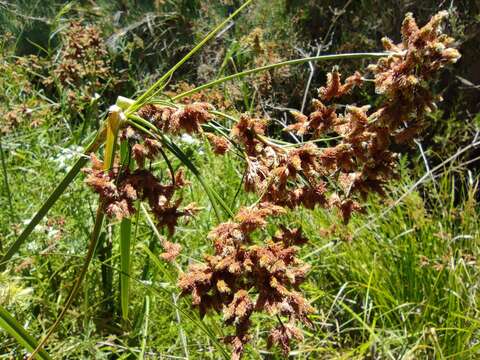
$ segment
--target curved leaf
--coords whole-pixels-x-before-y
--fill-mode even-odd
[[[23,346],[30,352],[34,351],[37,346],[37,342],[34,337],[29,334],[16,320],[9,312],[0,305],[0,327],[13,337]],[[39,359],[46,360],[50,360],[51,358],[43,348],[37,355]]]

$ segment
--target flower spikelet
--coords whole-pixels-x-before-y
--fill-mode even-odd
[[[230,149],[230,145],[229,141],[225,138],[224,137],[220,137],[211,133],[206,133],[205,135],[212,146],[213,148],[214,153],[219,155],[223,155]]]

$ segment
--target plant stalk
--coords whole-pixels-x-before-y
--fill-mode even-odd
[[[102,208],[102,204],[99,203],[97,210],[95,222],[85,260],[79,275],[74,285],[71,290],[63,308],[56,320],[40,343],[27,360],[33,360],[36,354],[43,349],[43,347],[59,325],[75,298],[86,275],[87,271],[99,242],[103,221],[105,216]],[[107,171],[111,169],[114,160],[116,147],[116,140],[123,113],[120,107],[113,105],[109,111],[106,127],[106,142],[105,147],[106,149],[104,163],[104,169]]]
[[[247,70],[217,79],[177,95],[172,98],[172,100],[177,100],[188,96],[203,90],[220,84],[231,80],[259,72],[270,70],[279,67],[300,64],[313,61],[326,61],[348,59],[378,58],[390,55],[386,52],[367,52],[365,53],[355,53],[337,54],[323,55],[303,58],[290,60],[273,64],[271,64],[256,68]]]
[[[13,209],[12,197],[9,185],[7,169],[5,158],[5,155],[3,149],[1,138],[0,139],[0,153],[2,168],[2,170],[4,178],[4,183],[6,194],[8,199],[10,214],[11,219],[15,219],[16,218],[14,208]],[[0,244],[0,252],[3,252],[3,249],[1,241]]]

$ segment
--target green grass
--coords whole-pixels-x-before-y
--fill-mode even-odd
[[[413,160],[420,165],[411,169],[406,155],[401,163],[401,178],[390,185],[387,197],[366,200],[367,215],[356,215],[348,226],[343,225],[338,215],[324,210],[290,212],[284,217],[291,226],[301,226],[311,242],[302,249],[301,257],[313,267],[303,289],[317,312],[311,317],[313,328],[305,328],[305,341],[294,345],[291,356],[298,359],[475,359],[480,357],[479,275],[480,237],[478,195],[478,179],[454,168],[461,160],[445,165],[433,182],[427,182],[407,195],[402,202],[384,215],[384,209],[403,195],[424,171],[419,153]],[[217,359],[228,356],[229,349],[218,340],[228,332],[220,315],[211,314],[203,319],[191,310],[188,298],[179,298],[176,284],[179,267],[183,269],[212,250],[206,235],[219,221],[216,213],[229,212],[213,208],[207,189],[214,189],[228,210],[256,201],[254,196],[237,191],[241,183],[243,166],[233,155],[215,157],[207,144],[176,141],[183,157],[201,171],[203,184],[191,173],[187,174],[192,184],[181,192],[185,202],[195,202],[204,208],[196,217],[178,227],[174,239],[184,247],[176,264],[168,264],[158,257],[162,251],[158,235],[142,210],[131,221],[131,227],[111,222],[103,228],[88,271],[76,297],[45,349],[52,358],[92,359],[131,358],[160,358]],[[2,46],[2,60],[7,71],[0,72],[1,115],[15,106],[25,104],[33,110],[14,131],[1,137],[3,151],[0,199],[0,242],[3,255],[80,154],[79,146],[84,145],[108,106],[108,94],[100,99],[96,110],[82,111],[79,119],[65,100],[46,93],[41,86],[26,87],[32,78],[12,62],[14,47]],[[37,341],[44,336],[61,311],[84,262],[91,230],[95,221],[97,198],[84,186],[81,176],[71,184],[0,275],[0,305]],[[266,350],[266,331],[276,320],[258,314],[251,344],[247,348],[245,359],[281,359],[280,352]],[[26,350],[9,334],[0,329],[0,359],[23,358]],[[145,88],[148,64],[129,69],[129,89]],[[97,17],[78,5],[61,14],[60,23],[75,14]],[[62,7],[54,6],[37,15],[54,17]],[[26,25],[17,19],[7,29],[22,32]],[[166,179],[169,175],[162,163],[152,165]],[[175,169],[182,163],[170,153],[169,158]],[[31,121],[41,119],[40,126],[30,127]],[[111,10],[107,3],[101,2],[101,8]],[[65,156],[65,149],[70,149],[74,156]],[[168,69],[169,58],[160,67]],[[28,2],[17,2],[28,9]],[[110,31],[106,20],[103,28]]]

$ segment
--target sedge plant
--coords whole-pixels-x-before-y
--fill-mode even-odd
[[[85,149],[85,156],[79,159],[2,258],[0,264],[3,269],[83,167],[87,177],[86,182],[100,197],[94,225],[82,268],[57,319],[38,344],[2,308],[0,325],[33,353],[29,357],[49,358],[43,348],[74,301],[97,248],[105,219],[118,220],[120,231],[120,304],[122,320],[129,321],[131,246],[135,231],[131,220],[142,208],[165,250],[160,257],[179,266],[178,285],[183,296],[190,296],[192,305],[202,318],[211,311],[223,313],[224,324],[233,327],[233,333],[220,340],[198,319],[192,318],[212,339],[220,354],[229,357],[222,343],[230,345],[232,359],[239,359],[250,339],[254,313],[265,313],[277,320],[277,326],[269,330],[267,346],[278,346],[287,357],[293,340],[303,340],[301,325],[311,327],[310,315],[315,311],[302,294],[300,286],[308,275],[309,265],[297,256],[298,247],[309,243],[300,228],[290,228],[280,220],[284,215],[299,208],[314,209],[319,207],[338,211],[347,223],[353,212],[362,211],[362,200],[372,193],[384,195],[385,185],[396,176],[396,155],[392,148],[393,144],[410,144],[426,126],[425,117],[438,100],[430,91],[429,84],[441,68],[456,61],[461,56],[452,45],[453,39],[441,33],[441,24],[447,13],[438,13],[423,27],[419,28],[410,13],[402,24],[402,42],[396,45],[389,39],[383,39],[384,52],[324,55],[281,62],[225,76],[172,97],[166,96],[163,91],[177,69],[199,50],[252,1],[246,1],[240,8],[212,31],[180,61],[137,99],[129,99],[119,96],[116,104],[111,107],[105,123]],[[334,66],[325,86],[319,89],[319,98],[313,101],[313,111],[307,115],[295,110],[291,114],[294,122],[282,130],[303,141],[291,142],[282,136],[272,136],[266,120],[247,114],[217,110],[214,104],[204,102],[182,103],[182,99],[225,82],[281,67],[319,61],[337,61],[343,59],[376,59],[364,75],[357,71],[343,81],[338,67]],[[215,154],[235,153],[244,163],[243,190],[256,195],[257,201],[233,210],[221,195],[207,183],[202,172],[183,150],[177,139],[184,132],[210,142]],[[194,203],[184,205],[178,191],[188,185],[183,168],[174,168],[166,154],[172,155],[197,178],[209,199],[219,224],[208,235],[214,249],[202,261],[182,269],[175,260],[183,249],[174,240],[175,230],[179,223],[203,210]],[[382,98],[377,107],[340,104],[340,100],[358,87],[365,86],[374,81],[376,93]],[[166,182],[147,165],[153,161],[160,161],[169,175]],[[277,232],[271,237],[266,230],[276,220]],[[146,298],[145,307],[148,313],[150,299]],[[90,158],[92,167],[84,168]],[[157,231],[164,228],[165,238]],[[103,158],[98,154],[103,145]]]

